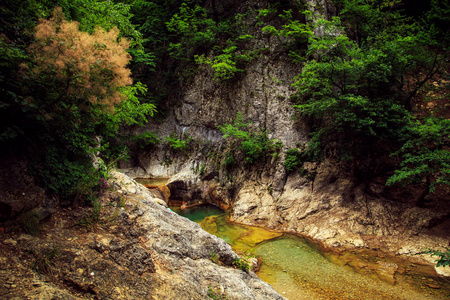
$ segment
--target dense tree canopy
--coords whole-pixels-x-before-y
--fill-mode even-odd
[[[140,102],[137,96],[147,88],[139,83],[133,86],[128,65],[131,57],[127,50],[130,44],[126,37],[134,38],[128,30],[121,31],[115,27],[117,20],[129,20],[123,17],[123,6],[112,6],[102,16],[112,15],[117,17],[101,19],[94,16],[99,6],[106,4],[100,1],[85,1],[78,3],[55,3],[27,1],[29,6],[12,1],[2,5],[2,31],[0,48],[2,54],[0,88],[4,95],[0,104],[2,155],[24,155],[29,163],[29,169],[46,189],[57,193],[72,202],[76,199],[84,201],[105,174],[99,169],[94,168],[92,162],[94,154],[100,154],[106,159],[112,159],[122,151],[107,146],[116,139],[120,124],[141,124],[146,121],[146,115],[154,113],[154,105]],[[80,22],[67,20],[64,11],[83,16]],[[95,19],[96,29],[86,27],[86,15],[90,16],[88,23]],[[134,28],[129,22],[121,25],[124,29]]]
[[[309,39],[307,59],[294,85],[298,90],[296,107],[302,115],[309,116],[312,123],[313,140],[308,150],[313,158],[318,159],[329,156],[346,161],[351,161],[355,172],[373,177],[374,165],[380,165],[375,159],[386,152],[393,151],[401,147],[403,155],[402,171],[398,171],[389,183],[408,181],[432,173],[438,182],[445,182],[449,147],[441,146],[438,155],[434,152],[434,160],[424,158],[424,151],[430,144],[442,145],[445,132],[428,136],[428,143],[417,136],[432,124],[437,125],[436,121],[426,121],[427,117],[439,112],[419,112],[420,102],[431,94],[437,96],[427,100],[434,101],[440,96],[448,97],[447,83],[448,73],[448,29],[442,28],[439,24],[448,8],[448,1],[430,3],[430,10],[411,15],[404,10],[403,1],[346,1],[336,1],[340,15],[331,20],[319,19],[314,24],[315,35]],[[423,157],[415,161],[414,176],[405,174],[411,166],[412,157]]]
[[[448,111],[444,110],[448,99],[449,1],[422,1],[418,7],[414,0],[332,0],[336,14],[326,19],[316,15],[301,1],[281,1],[239,10],[228,2],[189,0],[154,1],[144,0],[31,0],[21,1],[5,0],[0,5],[0,91],[3,95],[0,105],[0,138],[3,154],[18,153],[29,157],[30,167],[46,188],[69,195],[86,179],[83,174],[92,173],[92,153],[98,154],[107,160],[118,156],[124,147],[117,138],[120,127],[143,124],[157,109],[160,119],[171,102],[166,101],[193,77],[199,65],[203,64],[211,68],[218,84],[230,84],[245,72],[247,64],[268,50],[254,46],[255,32],[262,38],[275,37],[300,71],[293,86],[298,90],[292,99],[300,117],[308,119],[312,135],[308,149],[293,149],[288,154],[289,171],[302,164],[295,160],[338,159],[349,162],[354,172],[369,177],[375,175],[378,157],[393,152],[399,159],[397,165],[391,165],[389,184],[423,182],[427,192],[433,192],[436,186],[449,184],[448,173]],[[423,108],[422,101],[429,101],[433,110]],[[257,150],[246,147],[246,154]]]
[[[91,104],[101,104],[112,108],[127,98],[118,88],[132,84],[131,73],[126,67],[131,57],[126,51],[130,44],[124,39],[118,40],[118,29],[114,28],[108,32],[99,27],[90,34],[79,30],[79,23],[66,21],[61,8],[56,8],[50,20],[41,20],[37,26],[35,36],[36,42],[29,47],[29,51],[33,57],[34,65],[29,68],[29,77],[35,82],[41,82],[41,86],[46,90],[46,100],[51,102],[44,104],[44,108],[54,106],[62,101],[67,103],[71,102],[78,103],[88,100]]]

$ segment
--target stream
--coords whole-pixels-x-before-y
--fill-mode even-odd
[[[229,221],[228,213],[213,205],[205,205],[184,209],[177,207],[170,207],[173,211],[199,224],[206,231],[223,239],[238,253],[250,253],[258,258],[261,262],[257,275],[263,280],[267,282],[279,293],[290,300],[303,299],[333,299],[337,300],[354,299],[366,300],[373,299],[413,300],[450,299],[450,279],[437,276],[432,266],[417,264],[387,254],[369,250],[362,250],[346,251],[337,253],[325,251],[312,241],[295,235],[272,231],[259,227],[237,224]],[[166,178],[160,182],[149,182],[137,180],[150,188],[160,188]]]
[[[213,205],[205,205],[182,210],[178,207],[170,207],[177,213],[199,223],[204,230],[221,238],[231,245],[234,251],[255,254],[261,261],[261,266],[257,274],[261,279],[269,283],[279,293],[290,300],[301,299],[412,299],[450,299],[450,281],[435,276],[433,268],[382,255],[376,258],[376,253],[365,254],[356,252],[332,253],[326,253],[313,243],[303,238],[294,235],[270,231],[263,228],[237,224],[228,221],[228,214]],[[393,265],[398,266],[393,283],[394,272],[388,268]]]

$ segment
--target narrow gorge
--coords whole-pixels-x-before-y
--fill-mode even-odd
[[[434,258],[416,255],[425,249],[449,246],[450,210],[448,203],[448,189],[444,189],[433,195],[427,207],[418,207],[415,201],[422,194],[421,186],[389,187],[385,185],[387,175],[374,176],[368,180],[355,177],[347,163],[330,159],[319,162],[304,162],[303,172],[287,172],[285,165],[286,151],[293,148],[305,149],[310,140],[308,124],[295,111],[290,100],[295,91],[292,86],[300,67],[292,62],[279,37],[267,36],[255,24],[257,20],[247,19],[250,28],[248,33],[256,37],[245,46],[250,49],[265,49],[250,62],[238,80],[225,84],[214,80],[213,70],[207,66],[201,67],[190,82],[176,93],[173,108],[167,112],[167,118],[162,122],[153,122],[133,133],[152,132],[163,138],[172,134],[181,140],[188,140],[189,146],[185,149],[177,151],[167,142],[152,147],[150,151],[137,151],[134,159],[119,166],[130,177],[170,177],[168,185],[173,199],[179,200],[186,206],[212,203],[225,208],[231,207],[231,220],[239,223],[264,227],[299,234],[319,241],[328,247],[363,248],[383,251],[416,259],[424,259],[433,264]],[[236,157],[236,162],[229,166],[226,162],[229,154],[237,147],[235,142],[224,138],[219,126],[234,122],[239,113],[248,125],[248,131],[264,130],[270,138],[281,142],[283,146],[277,155],[268,156],[250,165],[241,157]],[[249,2],[232,8],[242,12],[249,7],[255,9],[267,7],[264,2]],[[331,17],[335,10],[324,3],[309,3],[309,7],[320,7]],[[449,273],[443,268],[438,268],[439,273]],[[380,169],[387,162],[379,161]],[[385,156],[378,159],[390,159]]]
[[[384,0],[222,0],[105,0],[49,1],[29,0],[0,4],[0,224],[0,299],[402,299],[447,299],[450,295],[450,114],[448,1]]]

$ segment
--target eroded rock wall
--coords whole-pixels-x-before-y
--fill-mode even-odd
[[[191,83],[183,88],[182,97],[177,100],[165,123],[150,123],[145,130],[156,132],[163,138],[175,131],[180,138],[186,133],[197,142],[185,153],[173,152],[166,144],[158,145],[152,151],[139,153],[138,164],[121,166],[132,176],[158,177],[172,176],[169,186],[175,189],[182,187],[176,192],[177,197],[188,205],[204,203],[215,203],[226,207],[232,206],[232,219],[238,222],[294,232],[319,240],[330,246],[367,247],[403,254],[415,254],[426,248],[442,249],[449,245],[450,220],[450,210],[445,201],[449,191],[444,191],[434,199],[429,207],[416,207],[415,200],[421,191],[407,188],[398,193],[384,186],[385,177],[363,183],[351,173],[345,172],[345,167],[335,162],[313,163],[304,166],[307,172],[302,176],[297,173],[287,174],[283,164],[286,150],[295,147],[304,147],[308,142],[308,127],[296,116],[290,98],[294,91],[291,85],[302,67],[293,63],[279,39],[267,36],[256,30],[250,33],[256,37],[247,47],[257,49],[267,48],[255,59],[248,63],[244,73],[237,79],[227,84],[215,82],[213,71],[207,66],[201,67]],[[242,162],[231,168],[223,167],[224,153],[234,146],[224,140],[217,126],[233,122],[239,111],[245,122],[250,122],[253,130],[262,129],[267,131],[270,137],[283,142],[283,148],[279,157],[269,157],[263,161],[251,166]],[[335,13],[334,8],[325,1],[307,1],[313,10],[330,16]],[[242,9],[251,2],[254,8],[265,6],[263,2],[249,1],[242,3]]]

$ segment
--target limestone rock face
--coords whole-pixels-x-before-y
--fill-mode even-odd
[[[295,65],[283,49],[282,41],[265,36],[257,29],[250,34],[257,37],[246,46],[253,49],[266,49],[246,65],[245,71],[234,81],[224,84],[214,81],[213,69],[202,65],[191,81],[183,89],[163,123],[149,123],[145,130],[155,132],[164,137],[175,132],[179,138],[188,135],[195,141],[185,153],[175,153],[166,144],[159,145],[150,152],[139,153],[135,164],[122,165],[130,174],[149,177],[162,176],[172,177],[170,185],[174,198],[180,198],[187,206],[205,203],[214,203],[233,207],[231,216],[234,221],[268,227],[304,235],[323,242],[326,246],[365,247],[380,249],[404,255],[411,255],[425,248],[447,247],[450,240],[450,209],[445,199],[449,192],[444,193],[428,207],[417,207],[414,202],[420,193],[417,188],[399,189],[385,187],[386,178],[376,178],[367,183],[345,171],[349,167],[336,162],[304,163],[302,176],[297,172],[288,175],[283,164],[288,149],[306,147],[309,140],[307,124],[296,113],[290,99],[294,92],[292,85],[301,68]],[[225,154],[237,147],[224,140],[217,126],[233,122],[239,111],[242,115],[243,121],[250,124],[249,131],[266,130],[269,137],[282,142],[283,147],[278,156],[267,157],[253,165],[247,164],[241,156],[233,166],[225,166]],[[336,13],[331,1],[307,0],[308,7],[313,11],[325,14],[328,19]],[[264,8],[265,1],[247,1],[240,4],[244,11],[250,2],[254,9]]]
[[[199,199],[201,192],[201,186],[198,185],[198,183],[201,183],[199,177],[191,171],[192,172],[187,171],[183,172],[179,172],[170,178],[167,184],[168,187],[171,192],[171,198],[174,199],[186,202],[187,201],[191,201],[195,202],[198,197]]]
[[[244,184],[243,188],[237,194],[232,213],[232,219],[237,222],[267,226],[275,229],[298,233],[320,241],[325,245],[330,247],[343,246],[347,248],[364,247],[383,250],[416,258],[420,257],[423,261],[434,262],[424,256],[414,256],[428,248],[438,249],[447,247],[449,240],[448,231],[450,227],[449,209],[445,204],[445,199],[436,200],[435,206],[429,208],[417,207],[414,203],[392,201],[379,194],[369,194],[365,185],[358,185],[351,178],[340,172],[338,167],[332,164],[322,164],[317,167],[314,180],[308,180],[298,174],[291,174],[287,179],[281,194],[275,197],[266,190],[267,185],[251,183]]]

